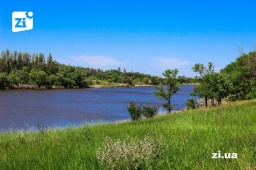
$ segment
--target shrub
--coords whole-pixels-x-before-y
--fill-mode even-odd
[[[186,102],[187,109],[195,109],[199,107],[198,102],[194,99],[188,99]]]
[[[105,143],[103,148],[99,148],[96,153],[96,156],[100,164],[106,166],[111,169],[141,169],[141,166],[144,165],[155,158],[160,157],[164,152],[166,149],[164,143],[163,145],[162,135],[158,136],[157,137],[155,133],[155,136],[145,135],[143,139],[139,140],[136,136],[135,138],[130,138],[127,134],[126,137],[123,141],[118,140],[114,141],[109,137],[107,136],[105,139]]]
[[[141,106],[135,106],[137,105],[133,102],[130,102],[130,104],[127,109],[132,119],[132,121],[136,121],[140,119],[143,111],[142,110]]]
[[[158,106],[143,106],[143,115],[148,118],[151,117],[155,116],[157,114]]]
[[[0,89],[4,89],[9,86],[9,83],[7,78],[7,74],[5,73],[0,73]]]
[[[251,93],[250,91],[247,95],[246,93],[245,99],[250,100],[251,99],[255,99],[256,97],[256,87],[253,87]]]

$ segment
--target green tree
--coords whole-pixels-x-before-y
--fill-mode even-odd
[[[209,82],[208,84],[205,77],[204,80],[205,81],[201,81],[199,86],[197,86],[194,88],[192,93],[190,94],[193,96],[197,96],[201,98],[204,98],[205,102],[205,105],[207,108],[208,104],[207,100],[211,98],[213,98],[209,89],[211,88]]]
[[[46,82],[47,88],[52,88],[54,86],[58,86],[57,80],[58,82],[58,77],[55,75],[51,75],[46,77]]]
[[[137,105],[133,102],[130,102],[130,104],[127,108],[128,111],[131,117],[132,121],[138,121],[140,119],[143,112],[142,108],[140,107],[142,106],[135,106]]]
[[[167,109],[168,113],[172,113],[171,112],[173,105],[171,103],[171,99],[172,95],[176,93],[179,90],[177,77],[178,71],[177,69],[172,69],[174,70],[167,69],[163,74],[164,78],[163,82],[165,86],[158,86],[154,87],[156,88],[154,93],[159,99],[167,101],[166,102],[166,103],[162,105]]]
[[[179,84],[184,84],[188,83],[188,81],[186,77],[184,76],[178,76],[178,80]]]
[[[29,83],[29,72],[30,72],[28,67],[26,66],[25,65],[22,69],[17,71],[17,76],[19,77],[20,81],[20,83],[24,84],[25,83]]]
[[[224,98],[228,96],[232,93],[233,89],[233,85],[230,76],[226,74],[215,73],[210,75],[211,76],[209,84],[210,86],[210,90],[209,90],[212,94],[212,96],[217,100],[219,106],[222,102],[222,98]]]
[[[208,68],[207,68],[202,64],[197,64],[193,67],[193,71],[198,72],[200,75],[200,85],[194,88],[192,95],[195,95],[201,97],[205,99],[205,104],[206,108],[208,104],[207,101],[209,99],[211,99],[213,106],[214,104],[214,100],[215,98],[220,106],[221,102],[222,102],[222,98],[229,96],[232,92],[233,91],[233,87],[231,79],[229,75],[227,74],[222,74],[214,72],[214,67],[213,65],[210,61],[208,64]]]
[[[143,106],[143,115],[148,118],[151,117],[155,117],[153,116],[157,115],[157,111],[159,107],[157,106]]]
[[[152,77],[152,76],[136,72],[127,72],[125,68],[124,68],[122,73],[120,66],[117,70],[110,70],[104,71],[100,69],[84,68],[61,64],[53,60],[54,59],[50,53],[46,60],[43,53],[36,53],[32,55],[26,52],[22,53],[17,51],[11,52],[7,49],[7,50],[0,52],[0,72],[6,73],[6,77],[8,82],[12,85],[32,84],[49,88],[53,86],[69,88],[80,88],[87,87],[94,82],[105,83],[105,82],[112,83],[125,83],[130,86],[137,84],[149,84],[156,85],[161,84],[163,78],[157,77]]]
[[[44,85],[47,85],[47,80],[46,82],[47,78],[46,79],[47,75],[44,71],[40,70],[31,70],[30,74],[29,72],[29,77],[32,83],[37,85],[38,87],[39,88]]]
[[[208,104],[208,100],[209,98],[213,98],[213,96],[210,90],[211,86],[209,83],[211,78],[212,77],[208,76],[214,73],[214,66],[212,62],[209,62],[208,65],[208,67],[205,67],[203,64],[199,63],[195,64],[192,69],[195,72],[199,73],[200,77],[200,85],[194,88],[194,91],[190,94],[195,95],[204,98],[205,102],[205,105],[207,108]]]
[[[5,73],[0,73],[0,89],[4,89],[9,86],[9,83],[7,79],[7,74]]]
[[[195,109],[199,107],[198,103],[195,99],[191,98],[192,99],[188,99],[186,102],[187,109]]]
[[[209,74],[213,74],[214,72],[214,66],[212,62],[209,62],[208,65],[208,67],[205,67],[203,64],[199,63],[195,64],[192,68],[193,71],[199,73],[201,77],[203,77]]]
[[[86,82],[86,78],[88,74],[86,70],[80,67],[76,67],[72,73],[71,72],[69,78],[73,80],[75,82],[75,86],[82,88],[87,87],[88,87],[88,83]]]
[[[59,65],[55,60],[54,62],[52,56],[50,53],[47,59],[46,68],[47,75],[48,74],[56,74],[58,71],[58,65]]]
[[[231,101],[232,100],[240,100],[256,98],[255,86],[256,84],[256,64],[255,66],[256,60],[256,51],[254,51],[247,54],[243,53],[240,57],[237,58],[235,62],[232,62],[225,67],[225,68],[221,70],[221,73],[225,73],[229,75],[231,79],[233,86],[233,90],[230,96]]]
[[[16,85],[20,83],[21,81],[18,76],[16,71],[14,71],[10,72],[7,76],[7,79],[11,86],[14,85]]]

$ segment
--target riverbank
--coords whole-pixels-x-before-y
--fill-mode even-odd
[[[1,153],[0,162],[0,169],[107,169],[98,162],[96,152],[99,147],[104,147],[104,142],[107,135],[114,141],[118,139],[123,141],[127,133],[132,138],[142,139],[147,134],[154,132],[154,134],[163,136],[162,142],[165,147],[165,151],[163,155],[141,165],[141,169],[242,169],[255,169],[256,165],[255,157],[256,139],[256,112],[255,110],[256,100],[228,103],[227,105],[211,108],[184,111],[175,114],[158,116],[154,118],[142,120],[138,122],[133,122],[110,124],[84,125],[78,128],[69,128],[61,130],[49,130],[36,132],[0,133],[0,149]],[[238,159],[212,159],[212,153],[217,153],[219,150],[223,156],[226,153],[237,153]]]
[[[38,87],[37,85],[29,84],[17,84],[19,85],[14,85],[8,88],[4,89],[0,89],[1,90],[8,90],[19,89],[40,90],[57,89],[84,89],[79,87],[75,88],[76,87],[70,88],[66,88],[62,86],[53,86],[50,88],[48,88],[45,86]],[[155,85],[138,84],[132,85],[121,83],[111,83],[109,84],[94,84],[84,88],[102,88],[119,87],[126,87],[124,88],[131,87],[148,87],[157,86]],[[178,84],[180,85],[195,86],[200,84],[198,83],[190,83],[186,84]]]

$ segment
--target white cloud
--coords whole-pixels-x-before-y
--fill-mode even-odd
[[[176,68],[184,67],[192,64],[191,63],[191,62],[177,58],[172,58],[160,57],[156,57],[158,58],[153,58],[153,61],[159,66],[165,68],[171,68],[169,69]]]
[[[78,61],[80,65],[81,64],[88,64],[88,65],[96,68],[103,67],[120,66],[124,64],[125,63],[123,63],[112,57],[104,56],[77,56],[75,57],[70,57],[71,60],[77,63]]]

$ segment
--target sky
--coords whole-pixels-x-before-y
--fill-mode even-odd
[[[139,72],[159,76],[167,69],[172,69],[177,68],[180,75],[192,77],[196,75],[192,70],[193,65],[197,63],[202,63],[206,65],[209,62],[213,62],[217,72],[241,55],[242,49],[247,53],[254,50],[256,46],[256,15],[255,13],[256,1],[251,0],[235,1],[223,0],[207,1],[193,0],[126,0],[121,1],[115,0],[75,0],[69,1],[65,0],[59,1],[39,0],[35,1],[29,0],[1,0],[0,5],[0,51],[8,49],[12,51],[16,50],[23,52],[38,53],[42,52],[47,56],[52,53],[53,59],[61,63],[77,66],[94,68],[106,70],[111,69],[124,68],[128,71]],[[15,11],[29,11],[33,12],[33,30],[18,32],[12,32],[12,13]]]

